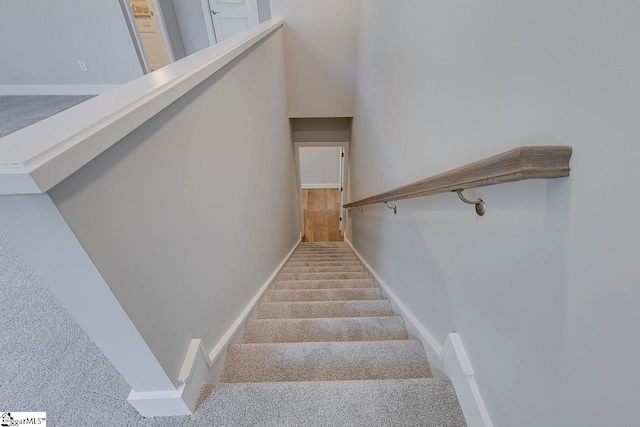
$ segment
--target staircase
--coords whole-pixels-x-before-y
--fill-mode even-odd
[[[229,347],[219,385],[212,389],[192,418],[191,423],[228,426],[466,426],[452,383],[448,380],[432,378],[431,369],[421,342],[409,338],[403,319],[393,313],[392,307],[348,245],[341,242],[322,243],[302,243],[287,262],[257,310],[257,318],[246,323],[242,344],[233,344]]]

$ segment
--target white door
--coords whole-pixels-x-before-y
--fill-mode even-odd
[[[138,31],[150,69],[153,71],[166,65],[170,62],[166,49],[165,44],[158,19],[158,12],[153,9],[153,3],[149,3],[145,0],[130,0],[130,4]]]
[[[251,27],[258,25],[259,22],[257,4],[257,0],[209,0],[210,11],[212,18],[215,34],[218,42],[246,30]]]

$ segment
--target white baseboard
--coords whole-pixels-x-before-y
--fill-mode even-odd
[[[303,189],[335,189],[340,188],[340,184],[338,183],[328,183],[324,184],[302,184],[301,187]]]
[[[299,239],[283,260],[264,283],[260,289],[220,340],[209,354],[209,358],[211,366],[215,365],[219,362],[223,361],[228,345],[234,341],[234,337],[242,336],[244,329],[245,322],[254,314],[260,301],[270,286],[300,243],[302,239]]]
[[[466,420],[469,427],[493,427],[493,425],[476,383],[474,373],[460,336],[456,333],[449,333],[443,349],[442,357],[446,371],[450,378],[454,386],[459,401]]]
[[[380,287],[383,293],[390,301],[394,310],[404,318],[409,333],[422,342],[428,354],[433,369],[437,372],[444,372],[444,366],[441,362],[440,356],[442,352],[442,347],[436,339],[424,328],[413,314],[400,300],[391,289],[390,287],[364,259],[347,238],[345,241],[351,248],[363,264],[372,275],[375,281]]]
[[[97,95],[106,92],[119,86],[120,85],[76,85],[72,84],[66,85],[12,85],[2,84],[0,87],[0,95]]]
[[[183,363],[178,380],[179,386],[177,390],[167,391],[139,392],[131,391],[127,400],[145,417],[166,416],[191,415],[195,409],[202,385],[206,383],[218,383],[221,373],[228,346],[234,342],[240,342],[246,321],[255,313],[259,303],[270,286],[300,243],[300,238],[284,259],[272,273],[242,312],[215,346],[211,352],[207,353],[201,339],[192,339]]]
[[[131,391],[128,397],[129,403],[144,417],[171,416],[191,415],[192,411],[183,398],[183,394],[185,387],[184,385],[175,390],[171,391],[161,391],[141,392]]]
[[[468,426],[473,427],[493,427],[487,410],[476,383],[474,373],[461,339],[459,335],[455,332],[448,335],[444,346],[437,341],[393,292],[390,287],[364,259],[349,240],[345,240],[366,268],[372,275],[384,294],[390,301],[395,312],[402,316],[410,334],[421,341],[425,348],[435,375],[442,373],[451,379]]]

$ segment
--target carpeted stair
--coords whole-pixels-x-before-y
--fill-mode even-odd
[[[242,343],[229,346],[220,382],[200,406],[192,420],[210,425],[231,426],[461,426],[466,425],[452,385],[449,380],[432,378],[431,371],[422,343],[409,337],[403,319],[393,313],[392,307],[348,245],[341,242],[331,243],[302,243],[288,261],[257,308],[257,319],[247,320]]]

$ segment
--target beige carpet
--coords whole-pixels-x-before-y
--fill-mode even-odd
[[[93,97],[93,95],[85,96],[39,95],[41,96],[0,96],[0,138],[58,113],[84,101]]]
[[[394,313],[390,303],[383,295],[357,257],[345,243],[302,243],[288,261],[258,307],[257,318],[246,323],[242,344],[231,344],[227,353],[220,384],[212,389],[192,418],[191,424],[237,426],[466,426],[453,386],[448,380],[432,378],[430,366],[421,342],[409,338],[403,319]]]
[[[259,307],[258,318],[247,322],[243,344],[230,346],[223,374],[224,383],[205,389],[202,402],[192,417],[142,418],[126,400],[130,387],[22,261],[0,234],[0,299],[4,310],[0,322],[0,343],[3,350],[0,367],[3,384],[0,388],[0,403],[7,409],[18,411],[46,411],[52,425],[79,426],[221,426],[225,427],[264,426],[403,426],[461,427],[465,422],[450,380],[432,378],[428,361],[420,342],[409,339],[403,319],[394,314],[387,299],[338,300],[357,296],[382,298],[371,278],[280,280],[287,274],[346,273],[367,271],[358,261],[314,261],[329,253],[350,252],[347,245],[302,245],[283,270],[266,299],[282,299],[284,295],[295,301],[263,302]],[[328,301],[316,301],[317,294],[308,294],[309,290],[349,291],[354,293],[327,293]]]

